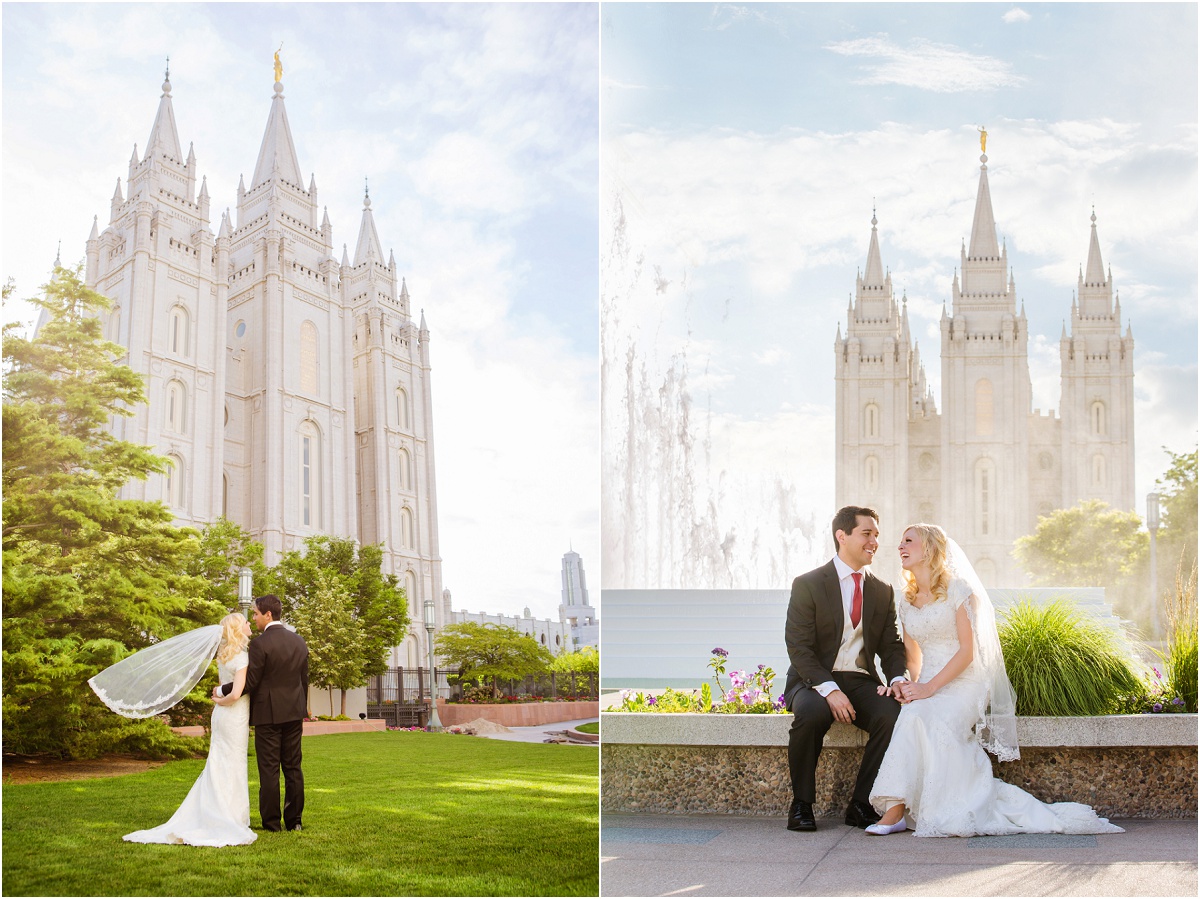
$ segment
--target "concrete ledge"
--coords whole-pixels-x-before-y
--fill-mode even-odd
[[[617,813],[668,813],[784,816],[791,798],[786,745],[792,716],[605,712],[601,717],[602,811]],[[1105,817],[1195,818],[1197,814],[1197,715],[1162,715],[1089,718],[1023,718],[1017,723],[1023,757],[1011,763],[992,762],[994,776],[1025,789],[1044,802],[1071,801],[1087,803]],[[827,736],[818,765],[815,810],[818,817],[839,816],[849,804],[866,737],[854,726],[835,724]]]
[[[700,746],[787,746],[791,714],[647,713],[602,712],[604,742],[618,744]],[[1058,718],[1044,717],[1018,718],[1018,739],[1022,747],[1197,747],[1197,714],[1165,714]],[[853,726],[835,722],[825,739],[825,747],[863,747],[866,741],[866,733]]]

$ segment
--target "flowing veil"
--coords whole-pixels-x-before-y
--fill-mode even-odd
[[[113,711],[127,718],[145,718],[162,713],[182,700],[200,680],[214,657],[221,640],[221,625],[210,625],[180,634],[141,650],[102,671],[87,681],[97,696]]]
[[[999,639],[994,607],[986,590],[961,547],[953,539],[948,539],[947,568],[952,578],[964,583],[963,592],[969,591],[975,600],[967,602],[975,638],[975,662],[987,686],[987,693],[979,708],[979,719],[976,729],[980,744],[1002,761],[1011,761],[1020,757],[1017,733],[1014,695],[1006,670]]]

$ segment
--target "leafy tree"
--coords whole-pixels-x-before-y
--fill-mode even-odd
[[[599,651],[593,646],[584,646],[576,650],[555,656],[551,664],[551,670],[557,673],[599,673]]]
[[[1015,556],[1039,585],[1076,587],[1111,587],[1123,585],[1138,569],[1148,551],[1148,535],[1140,530],[1141,520],[1136,514],[1113,509],[1101,501],[1091,499],[1068,509],[1062,509],[1040,518],[1034,534],[1016,540]]]
[[[264,562],[264,547],[237,524],[222,517],[204,527],[200,533],[196,554],[188,566],[188,572],[203,580],[206,598],[224,609],[231,610],[237,608],[239,572],[243,566],[252,569],[255,584],[260,585],[267,581],[269,571]]]
[[[314,587],[303,597],[292,602],[289,620],[307,643],[309,652],[309,679],[311,685],[330,690],[332,705],[332,689],[341,690],[341,716],[346,715],[346,691],[364,685],[368,679],[366,675],[368,643],[367,635],[357,618],[353,598],[342,579],[328,568],[316,571]]]
[[[554,660],[549,651],[534,639],[510,627],[476,622],[465,622],[445,626],[436,638],[435,649],[448,667],[458,667],[463,679],[491,678],[494,698],[499,695],[498,679],[516,680],[532,675],[546,672]]]
[[[292,616],[297,609],[313,601],[320,584],[319,575],[323,572],[340,584],[350,598],[352,614],[361,635],[361,650],[354,653],[361,667],[362,678],[356,686],[365,683],[367,677],[385,672],[387,652],[402,640],[407,631],[409,620],[407,600],[396,576],[382,573],[382,548],[376,545],[358,547],[353,540],[328,536],[317,536],[305,540],[305,552],[291,551],[284,554],[280,561],[267,575],[266,582],[280,596],[285,616]]]
[[[1158,534],[1159,584],[1173,584],[1177,573],[1187,574],[1197,562],[1197,450],[1184,454],[1176,454],[1163,447],[1171,460],[1169,468],[1155,484],[1161,497],[1162,515],[1161,526]]]
[[[125,350],[102,339],[98,315],[110,302],[84,285],[79,269],[56,269],[42,296],[31,300],[50,315],[36,338],[23,337],[17,324],[4,326],[3,455],[3,737],[5,751],[84,755],[122,746],[169,744],[171,735],[157,722],[132,722],[109,713],[86,685],[86,679],[135,648],[218,619],[222,609],[202,597],[202,585],[185,571],[197,548],[196,532],[172,526],[172,515],[162,503],[119,498],[118,491],[128,481],[162,471],[165,461],[145,447],[117,439],[107,426],[111,416],[130,416],[145,399],[140,376],[115,361]]]

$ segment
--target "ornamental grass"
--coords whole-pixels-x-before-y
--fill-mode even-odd
[[[1197,570],[1194,562],[1190,572],[1185,575],[1182,566],[1177,570],[1175,592],[1165,608],[1170,629],[1167,652],[1161,656],[1164,664],[1163,679],[1169,691],[1183,699],[1186,712],[1197,713],[1197,688],[1200,671],[1198,666],[1197,599]]]
[[[1039,605],[1022,598],[1008,613],[1000,625],[999,634],[1008,674],[1015,697],[1017,714],[1023,716],[1084,716],[1109,714],[1118,709],[1122,697],[1140,688],[1141,682],[1125,653],[1119,636],[1105,626],[1088,618],[1072,603],[1062,598]]]

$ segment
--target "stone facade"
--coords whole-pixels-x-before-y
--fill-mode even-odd
[[[106,337],[128,348],[127,364],[144,377],[149,404],[112,424],[119,437],[152,447],[171,461],[168,473],[125,486],[124,496],[167,502],[180,524],[201,526],[224,515],[265,545],[268,565],[312,535],[326,534],[385,545],[384,567],[406,587],[413,624],[402,654],[425,658],[422,602],[442,595],[433,440],[429,331],[423,315],[414,323],[409,294],[391,253],[385,259],[366,195],[353,262],[344,246],[340,264],[334,256],[333,227],[319,203],[315,176],[305,185],[287,117],[282,82],[275,83],[261,146],[249,185],[238,183],[235,215],[222,212],[214,236],[208,184],[198,174],[194,150],[184,153],[177,133],[168,74],[144,156],[134,148],[124,188],[118,177],[106,228],[94,224],[87,246],[87,282],[115,302],[104,323]],[[439,627],[446,617],[440,602],[436,614]]]
[[[1082,268],[1060,340],[1061,396],[1058,413],[1033,409],[1028,357],[1029,334],[1023,299],[1020,306],[1005,247],[997,241],[986,161],[983,154],[969,248],[964,244],[951,289],[950,306],[941,316],[941,411],[928,384],[920,350],[910,331],[906,297],[896,300],[890,274],[884,269],[874,215],[865,271],[859,274],[844,337],[839,326],[835,342],[836,392],[836,505],[867,505],[878,509],[886,535],[914,521],[937,522],[962,545],[984,582],[990,586],[1023,586],[1027,579],[1010,555],[1015,539],[1034,531],[1039,516],[1095,498],[1121,510],[1134,511],[1133,337],[1131,327],[1122,332],[1120,302],[1103,264],[1094,212],[1086,268]],[[898,560],[884,552],[874,565],[880,577],[898,579]]]
[[[582,646],[598,647],[600,640],[599,620],[595,617],[593,608],[590,603],[581,556],[572,550],[563,556],[561,602],[559,608],[559,617],[570,629],[571,647],[576,649]]]

